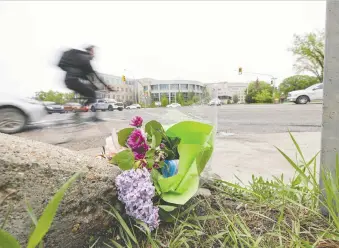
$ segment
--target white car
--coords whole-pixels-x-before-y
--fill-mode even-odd
[[[34,100],[17,98],[4,93],[0,93],[0,133],[13,134],[21,131],[29,124],[40,121],[44,117],[48,114],[47,113],[45,106],[40,102]]]
[[[215,105],[220,106],[221,105],[221,101],[218,99],[214,99],[212,100],[207,104],[210,106]]]
[[[142,107],[138,104],[133,104],[131,105],[126,107],[126,109],[139,109]]]
[[[289,102],[293,102],[297,104],[305,104],[312,101],[316,101],[323,100],[323,83],[319,83],[314,85],[313,85],[303,90],[299,90],[290,92],[288,94],[287,99]]]
[[[182,106],[178,103],[172,103],[166,106],[168,108],[173,108],[180,107]]]
[[[96,112],[98,110],[104,111],[108,110],[109,105],[108,102],[102,99],[98,99],[97,101],[96,99],[96,102],[90,105],[90,109],[92,112]]]

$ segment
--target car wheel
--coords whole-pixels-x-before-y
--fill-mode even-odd
[[[309,96],[299,96],[296,101],[297,104],[305,104],[309,102],[311,100],[307,97]]]
[[[112,106],[110,104],[108,108],[109,111],[113,111],[114,110]]]
[[[21,110],[11,107],[0,108],[0,131],[1,133],[12,134],[19,132],[24,128],[27,122],[27,117]]]
[[[91,109],[92,112],[96,112],[96,110],[94,106],[92,106]]]

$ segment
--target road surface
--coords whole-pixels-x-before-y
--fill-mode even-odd
[[[284,173],[287,179],[293,175],[293,169],[277,151],[275,146],[283,149],[290,157],[295,158],[295,149],[287,133],[289,130],[295,134],[298,141],[307,158],[311,158],[320,148],[320,139],[322,104],[297,105],[287,104],[279,105],[229,105],[218,107],[201,106],[195,107],[184,107],[176,109],[169,109],[163,108],[130,110],[107,112],[99,112],[100,116],[105,122],[87,124],[81,128],[76,128],[72,125],[66,125],[73,114],[54,114],[46,116],[45,120],[34,125],[24,132],[16,135],[48,143],[55,144],[93,156],[100,153],[100,147],[105,146],[105,138],[108,137],[113,128],[120,129],[128,126],[130,119],[137,115],[142,116],[146,122],[153,119],[165,124],[169,124],[188,119],[208,122],[217,124],[217,136],[214,157],[211,163],[211,171],[218,174],[225,180],[236,181],[234,174],[245,182],[249,181],[252,174],[260,175],[266,178]],[[85,116],[90,116],[91,113],[86,113]],[[62,143],[72,138],[70,142]]]

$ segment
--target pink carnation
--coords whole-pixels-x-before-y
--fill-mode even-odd
[[[132,150],[134,154],[136,160],[139,160],[144,158],[147,151],[148,151],[149,147],[146,141],[146,139],[143,132],[139,129],[135,129],[130,135],[128,139],[127,140],[127,144]]]
[[[142,117],[138,116],[135,116],[131,121],[130,125],[133,126],[137,127],[141,127],[143,122],[143,121]]]

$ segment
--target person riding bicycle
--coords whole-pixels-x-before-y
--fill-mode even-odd
[[[85,51],[73,49],[65,52],[59,63],[59,67],[66,71],[65,81],[64,81],[67,88],[89,99],[87,100],[86,105],[96,102],[96,94],[95,90],[97,90],[96,86],[92,82],[90,78],[93,75],[95,75],[99,82],[106,86],[106,88],[110,89],[95,72],[91,64],[91,61],[94,57],[94,45],[86,46]],[[94,121],[98,121],[100,120],[97,116],[95,111],[92,120]],[[88,81],[92,83],[91,85],[84,83],[83,80]],[[77,119],[78,114],[74,115]]]

